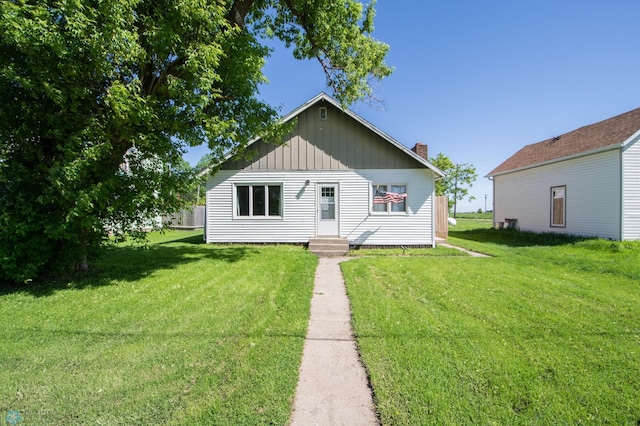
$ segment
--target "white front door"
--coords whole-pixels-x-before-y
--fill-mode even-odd
[[[317,205],[317,232],[318,236],[339,236],[339,192],[339,188],[338,184],[318,184],[318,188],[317,192],[318,196]]]

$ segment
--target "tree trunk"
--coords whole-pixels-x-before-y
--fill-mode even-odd
[[[87,271],[89,270],[89,266],[87,262],[87,255],[85,254],[81,256],[81,258],[76,262],[75,267],[75,271]]]

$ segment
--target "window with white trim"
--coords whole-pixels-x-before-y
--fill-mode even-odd
[[[555,187],[551,187],[551,214],[550,227],[566,227],[566,186],[557,186]]]
[[[372,213],[405,213],[407,208],[407,184],[372,184],[372,205],[371,209]]]
[[[235,212],[235,217],[282,217],[282,184],[250,184],[246,185],[238,184],[235,188],[236,207]]]

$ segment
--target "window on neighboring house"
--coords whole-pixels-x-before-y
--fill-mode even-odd
[[[282,217],[282,185],[260,185],[252,184],[250,185],[236,185],[236,216],[241,217]]]
[[[551,227],[565,227],[566,211],[566,186],[551,187]]]
[[[406,191],[407,185],[389,184],[372,184],[372,198],[373,202],[372,207],[372,212],[377,213],[406,213],[406,201],[407,195]]]

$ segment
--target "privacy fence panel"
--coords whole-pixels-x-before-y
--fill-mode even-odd
[[[435,215],[436,233],[436,238],[446,240],[448,237],[448,200],[447,196],[437,196],[436,199]]]
[[[167,216],[163,218],[163,222],[173,229],[198,229],[204,227],[205,211],[205,206],[196,206],[191,209],[186,209],[172,216]]]

